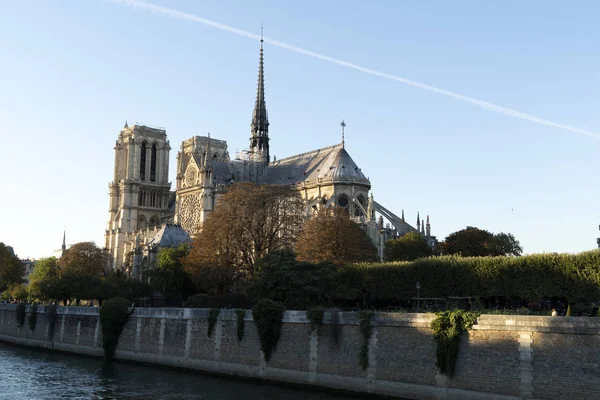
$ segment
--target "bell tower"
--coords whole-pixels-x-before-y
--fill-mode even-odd
[[[115,152],[114,173],[113,181],[109,183],[110,196],[109,211],[109,218],[105,235],[105,245],[111,256],[111,268],[116,269],[120,268],[126,259],[127,253],[133,249],[132,239],[127,236],[134,233],[144,236],[144,231],[158,227],[165,222],[168,210],[171,185],[168,181],[169,143],[164,129],[157,129],[139,125],[129,127],[127,123],[120,132],[114,148]]]

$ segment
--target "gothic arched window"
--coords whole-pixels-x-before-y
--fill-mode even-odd
[[[146,142],[143,142],[141,146],[140,165],[140,178],[142,181],[145,180],[146,171],[145,167],[146,161]]]
[[[155,182],[156,176],[156,166],[157,160],[156,162],[157,152],[157,147],[155,143],[152,145],[151,154],[150,177],[150,182]]]
[[[158,218],[156,216],[152,216],[150,220],[149,225],[150,228],[153,228],[158,225]]]
[[[362,195],[358,195],[357,200],[360,205],[364,208],[366,209],[366,204],[364,196],[361,194]],[[359,206],[358,205],[354,205],[355,211],[355,216],[359,216],[362,215],[362,212]]]
[[[146,219],[143,215],[139,215],[137,221],[137,230],[141,230],[146,229],[147,225]]]

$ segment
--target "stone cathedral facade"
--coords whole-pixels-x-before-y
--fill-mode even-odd
[[[110,193],[109,219],[105,233],[105,246],[111,254],[112,268],[128,267],[135,276],[140,276],[142,269],[151,264],[160,247],[177,245],[190,240],[215,207],[218,199],[236,182],[253,182],[263,184],[294,185],[301,194],[305,204],[307,217],[321,207],[338,206],[347,209],[350,217],[364,228],[382,254],[385,241],[412,231],[422,233],[433,247],[435,239],[431,234],[428,216],[426,223],[418,215],[415,227],[405,221],[403,210],[401,218],[373,200],[370,182],[345,149],[343,135],[345,125],[342,121],[342,143],[277,160],[271,159],[269,151],[269,126],[265,95],[263,46],[261,40],[257,91],[251,126],[249,149],[230,159],[226,141],[204,136],[195,136],[183,141],[177,156],[176,187],[172,192],[169,180],[169,153],[171,149],[165,130],[139,125],[130,126],[126,124],[119,134],[115,146],[114,179],[109,185]]]

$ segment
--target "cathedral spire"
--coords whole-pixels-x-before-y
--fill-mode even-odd
[[[261,25],[261,38],[258,78],[256,99],[251,126],[250,151],[256,156],[263,156],[256,158],[261,158],[266,161],[269,161],[269,146],[268,129],[269,125],[265,97],[264,71],[263,36],[263,30]]]
[[[61,246],[63,253],[66,249],[66,229],[63,233],[63,237],[62,248]]]
[[[418,211],[417,218],[417,231],[419,231],[420,227],[421,223],[420,225],[420,216]]]
[[[129,128],[127,120],[126,121],[124,127],[125,128]]]

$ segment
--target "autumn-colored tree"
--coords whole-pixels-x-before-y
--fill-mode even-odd
[[[72,273],[76,275],[82,275],[96,277],[101,277],[105,275],[108,262],[108,254],[105,249],[98,248],[94,242],[81,242],[73,245],[67,250],[59,260],[59,264],[63,273]]]
[[[236,183],[218,200],[215,209],[205,222],[192,244],[190,254],[184,259],[184,266],[202,290],[211,293],[228,293],[237,281],[252,278],[255,272],[255,262],[271,251],[283,249],[291,249],[294,245],[303,221],[303,205],[299,194],[293,187],[277,185],[259,185],[251,183]]]
[[[398,238],[389,240],[385,243],[384,254],[384,259],[387,261],[411,261],[420,258],[427,257],[432,255],[432,249],[427,242],[427,241],[423,236],[416,232],[409,232]]]
[[[465,257],[478,256],[506,256],[510,255],[517,256],[521,255],[523,250],[519,243],[512,234],[499,233],[495,235],[488,231],[474,227],[468,226],[465,229],[449,234],[441,245],[442,253],[447,255],[454,254],[459,254]]]
[[[19,285],[23,280],[24,272],[24,268],[19,259],[14,254],[11,248],[10,248],[0,241],[0,292],[5,290],[15,285]]]
[[[336,207],[332,209],[325,208],[318,211],[316,215],[306,222],[298,239],[296,250],[298,260],[314,263],[325,262],[330,262],[337,265],[358,262],[373,261],[377,260],[377,250],[367,234],[356,223],[351,220],[343,209]]]

